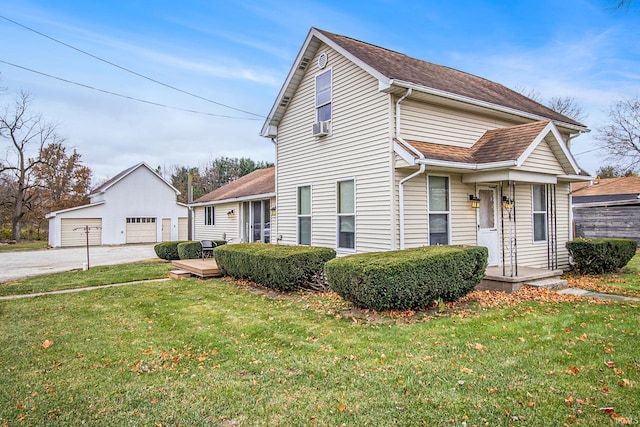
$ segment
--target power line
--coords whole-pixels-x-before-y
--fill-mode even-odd
[[[171,89],[208,102],[243,113],[263,118],[265,118],[265,116],[237,108],[218,102],[184,90],[152,78],[97,56],[69,44],[15,21],[0,14],[0,18],[12,23],[34,33],[81,53],[100,61],[147,80]]]
[[[8,62],[0,59],[0,63],[2,63],[24,70],[61,81],[70,84],[93,90],[107,94],[127,99],[152,105],[186,112],[211,116],[224,118],[246,120],[262,120],[259,118],[255,118],[239,117],[223,115],[176,107],[142,99],[122,94],[80,83],[42,72],[29,68]]]
[[[588,153],[595,151],[597,151],[603,149],[603,147],[599,147],[597,148],[596,148],[579,153],[573,153],[573,156],[577,156]]]

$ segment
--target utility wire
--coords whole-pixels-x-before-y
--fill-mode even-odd
[[[0,63],[12,66],[24,70],[61,81],[67,83],[115,96],[156,106],[192,113],[224,118],[246,120],[262,120],[259,118],[238,117],[216,114],[194,110],[177,107],[146,100],[98,88],[88,85],[76,82],[56,76],[18,65],[0,59]]]
[[[588,153],[595,151],[602,150],[603,148],[604,147],[599,147],[597,148],[596,148],[579,153],[573,153],[574,156],[577,156]]]
[[[208,102],[243,113],[263,118],[265,118],[265,116],[237,108],[212,100],[190,92],[180,89],[176,87],[149,77],[127,68],[119,65],[90,53],[64,42],[13,20],[0,14],[0,18],[12,23],[34,33],[81,53],[100,61],[147,80],[171,89]]]

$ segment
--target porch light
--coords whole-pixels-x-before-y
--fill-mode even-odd
[[[471,203],[471,207],[475,209],[481,208],[480,207],[480,199],[476,196],[472,194],[470,195],[469,196],[469,200]]]
[[[227,214],[228,218],[232,218],[234,215],[234,211],[232,208],[231,210],[227,212]]]
[[[511,210],[513,207],[513,200],[507,197],[508,196],[503,196],[502,199],[503,204],[505,209],[507,210]]]
[[[271,208],[270,206],[270,212],[271,216],[275,216],[276,214],[276,206],[272,206]]]

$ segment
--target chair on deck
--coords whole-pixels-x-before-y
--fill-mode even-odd
[[[216,245],[213,241],[209,240],[202,240],[200,241],[201,247],[201,256],[203,261],[209,254],[212,259],[213,257],[213,252]]]

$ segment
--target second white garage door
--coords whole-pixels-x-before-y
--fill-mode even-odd
[[[156,218],[142,217],[132,217],[126,219],[126,243],[153,243],[157,241],[157,233]]]

